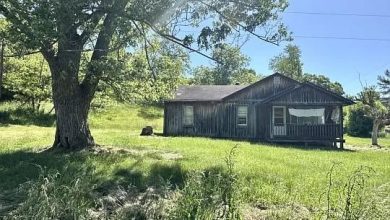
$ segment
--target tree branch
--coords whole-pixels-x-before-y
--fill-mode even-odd
[[[29,55],[38,54],[36,53],[41,53],[41,50],[35,50],[37,51],[32,51],[20,54],[17,53],[8,55],[4,55],[5,59],[6,58],[21,57]]]
[[[106,12],[104,9],[104,7],[101,7],[96,10],[96,11],[92,13],[90,17],[91,23],[91,27],[88,28],[83,31],[80,36],[82,44],[84,45],[90,37],[93,32],[94,28],[98,25],[101,19],[102,19]]]
[[[111,9],[105,18],[103,24],[102,28],[99,33],[95,45],[95,47],[92,54],[91,61],[102,61],[107,55],[109,50],[109,46],[115,29],[114,25],[116,17],[123,13],[126,6],[127,2],[126,0],[116,0]],[[103,71],[95,69],[91,66],[90,66],[80,86],[82,90],[84,90],[87,99],[92,99],[97,86]]]
[[[151,30],[160,36],[168,40],[185,48],[191,52],[197,53],[198,54],[209,59],[214,61],[218,63],[220,63],[221,62],[217,60],[212,57],[193,48],[192,48],[189,46],[182,43],[182,40],[174,36],[167,34],[164,33],[159,30],[153,25],[150,23],[146,21],[136,20],[143,23],[144,23],[151,28]]]
[[[268,43],[275,44],[273,45],[279,46],[279,43],[270,40],[263,36],[261,36],[252,31],[248,30],[249,29],[236,20],[228,17],[226,16],[220,11],[215,7],[211,5],[206,3],[203,1],[198,1],[201,3],[215,11],[218,14],[224,19],[242,28],[247,32],[252,35],[263,41],[267,42]]]
[[[157,75],[151,63],[148,50],[148,44],[151,45],[153,45],[149,42],[148,42],[144,26],[141,23],[141,26],[142,28],[139,27],[136,22],[133,21],[133,23],[137,29],[143,37],[144,41],[144,49],[146,58],[149,68],[152,73],[152,74],[154,81],[156,81]]]

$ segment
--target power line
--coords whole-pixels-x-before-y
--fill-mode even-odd
[[[285,14],[296,14],[311,15],[315,15],[332,16],[347,16],[364,17],[375,17],[386,18],[390,18],[390,15],[380,14],[368,14],[350,13],[340,13],[322,12],[313,12],[295,11],[286,11]]]
[[[368,38],[350,37],[341,37],[323,36],[313,36],[297,35],[292,36],[295,38],[300,38],[317,39],[328,39],[345,40],[349,40],[366,41],[377,41],[386,42],[390,42],[390,38]]]

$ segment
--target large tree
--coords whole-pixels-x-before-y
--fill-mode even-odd
[[[380,97],[380,93],[375,90],[377,89],[373,86],[367,86],[369,87],[364,87],[362,91],[358,94],[358,100],[363,104],[363,108],[365,113],[367,117],[369,117],[373,120],[372,133],[371,135],[372,139],[372,145],[378,145],[378,134],[379,128],[381,125],[388,124],[390,123],[389,115],[389,111],[387,107],[381,102]]]
[[[321,86],[336,93],[340,95],[344,95],[344,91],[342,85],[338,82],[332,82],[327,76],[320,74],[313,74],[305,73],[304,75],[303,73],[302,81],[306,82],[310,82]]]
[[[274,71],[288,76],[298,81],[305,82],[310,82],[316,84],[332,91],[341,95],[345,95],[341,84],[337,82],[333,82],[327,77],[325,75],[319,74],[304,73],[303,67],[303,63],[301,60],[301,51],[299,47],[292,44],[288,44],[284,49],[284,51],[279,55],[272,58],[269,64],[270,69]]]
[[[197,84],[225,85],[234,84],[249,84],[254,82],[258,80],[259,78],[254,70],[248,68],[250,59],[246,55],[242,54],[239,47],[236,47],[225,44],[222,44],[213,50],[212,54],[212,58],[217,61],[214,66],[210,67],[201,66],[194,69],[192,83]]]
[[[291,44],[288,44],[284,49],[282,53],[277,56],[276,56],[270,60],[269,66],[273,71],[278,72],[282,74],[284,74],[294,79],[299,80],[302,78],[303,72],[303,64],[301,60],[301,51],[299,47],[295,45]]]
[[[19,49],[25,49],[20,53],[30,53],[36,51],[42,53],[49,65],[52,79],[53,100],[56,114],[56,132],[53,147],[61,147],[70,149],[81,148],[95,145],[88,124],[88,112],[98,84],[102,77],[109,76],[106,63],[112,60],[107,56],[109,52],[118,48],[131,47],[139,43],[139,37],[149,37],[151,31],[194,52],[206,55],[201,50],[211,48],[227,39],[234,39],[244,32],[248,33],[266,42],[277,44],[288,36],[285,26],[279,22],[279,14],[284,11],[287,6],[286,0],[255,0],[239,1],[221,0],[215,1],[205,0],[62,0],[1,0],[0,5],[0,15],[4,16],[10,24],[11,39],[19,45]],[[92,54],[85,75],[80,75],[80,61],[84,50],[91,50]],[[186,35],[180,32],[181,28],[193,26],[200,30],[198,34]]]

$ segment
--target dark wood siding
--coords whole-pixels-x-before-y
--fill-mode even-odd
[[[255,138],[258,136],[256,132],[257,119],[256,118],[256,109],[254,104],[245,102],[225,103],[218,102],[212,103],[207,103],[193,102],[185,103],[179,102],[181,103],[166,103],[165,108],[165,119],[164,134],[169,135],[192,135],[210,137],[240,138],[249,139]],[[183,126],[183,106],[190,105],[194,107],[194,126]],[[242,105],[248,106],[247,126],[237,126],[237,107]]]
[[[227,100],[260,100],[268,97],[282,91],[283,90],[294,87],[295,86],[299,84],[293,80],[286,78],[282,76],[277,76],[273,77],[269,77],[263,80],[258,82],[247,88],[242,90],[235,95],[230,96]]]
[[[338,105],[342,105],[342,102],[338,99],[326,93],[313,88],[309,86],[305,86],[295,90],[294,91],[276,99],[271,102],[271,103],[276,105],[289,103],[290,104],[312,104],[327,105],[331,104]]]
[[[217,132],[217,125],[218,105],[211,103],[195,103],[197,102],[184,103],[178,102],[180,103],[166,103],[165,111],[164,115],[167,126],[165,126],[164,134],[171,135],[194,135],[211,136],[215,136]],[[184,126],[183,119],[184,115],[183,108],[186,104],[187,105],[193,106],[194,116],[194,122],[193,126]]]

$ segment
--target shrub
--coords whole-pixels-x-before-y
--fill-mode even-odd
[[[359,103],[350,108],[350,111],[348,115],[347,132],[348,134],[352,136],[363,137],[369,137],[370,135],[371,130],[372,132],[373,120],[370,118],[365,116],[364,110],[362,105],[363,104]]]

